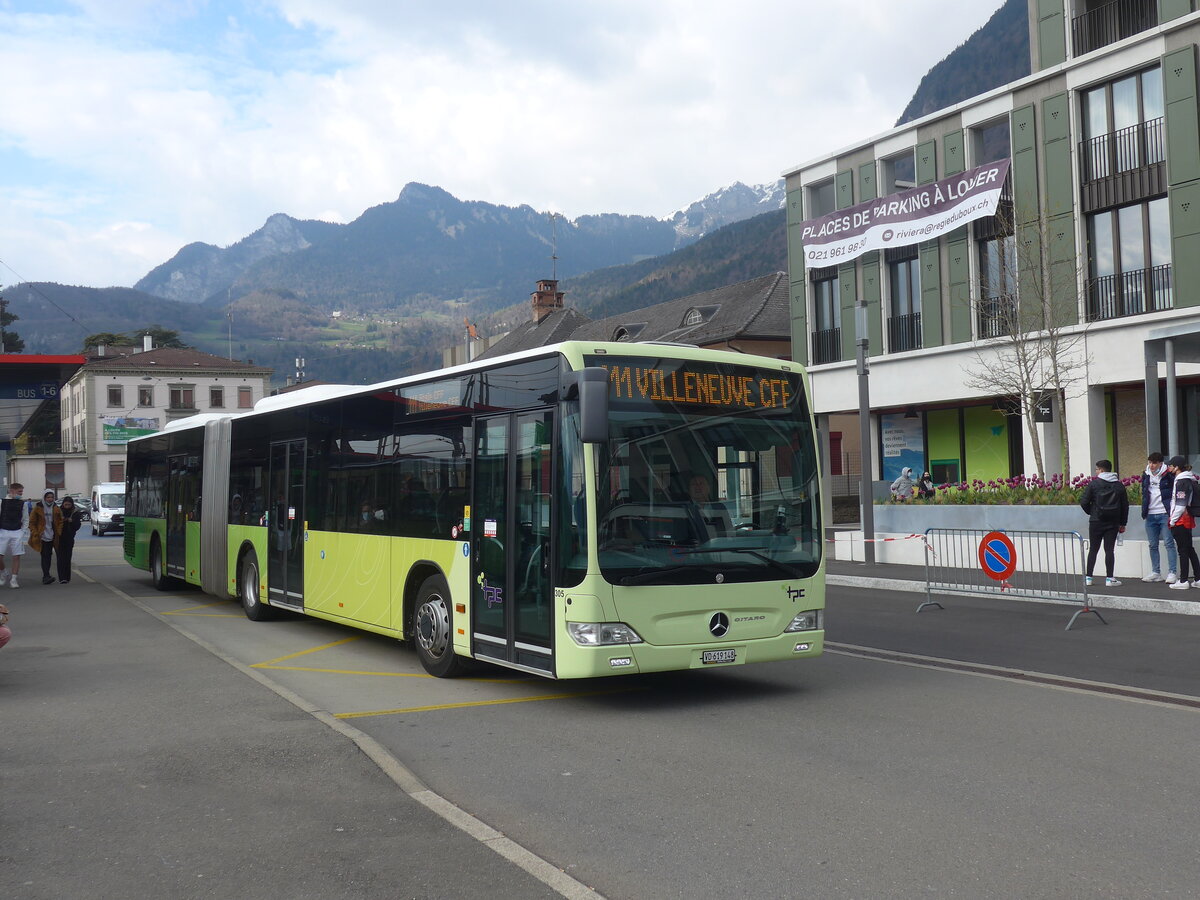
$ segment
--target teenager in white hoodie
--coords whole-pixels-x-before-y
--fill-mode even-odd
[[[1168,587],[1174,589],[1185,589],[1189,587],[1200,587],[1200,583],[1188,585],[1190,563],[1192,578],[1200,578],[1200,563],[1193,542],[1194,513],[1188,510],[1190,506],[1194,510],[1200,503],[1200,488],[1191,466],[1185,457],[1176,455],[1169,460],[1168,467],[1175,476],[1168,522],[1177,547],[1179,558],[1179,579]]]

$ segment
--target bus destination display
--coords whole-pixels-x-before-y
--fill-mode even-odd
[[[797,376],[742,367],[682,360],[651,361],[605,357],[589,357],[586,365],[603,367],[609,371],[609,399],[613,404],[625,404],[631,401],[726,410],[782,409],[790,406],[799,389]]]

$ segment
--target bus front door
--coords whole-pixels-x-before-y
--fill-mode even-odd
[[[271,604],[299,610],[303,608],[304,595],[303,578],[303,557],[306,522],[305,511],[305,472],[306,440],[295,440],[271,444],[269,481],[270,506],[268,512],[268,596]]]
[[[552,466],[552,411],[510,414],[477,420],[475,430],[473,496],[471,516],[472,570],[472,648],[474,655],[545,674],[553,674],[552,613],[550,573]]]
[[[165,570],[168,575],[183,579],[186,572],[186,521],[194,501],[187,456],[182,455],[168,457],[168,493],[166,515],[166,525]]]

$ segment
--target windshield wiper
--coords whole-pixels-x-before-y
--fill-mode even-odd
[[[694,573],[703,568],[699,566],[684,565],[686,566],[676,566],[663,569],[654,569],[635,575],[623,577],[620,581],[621,586],[630,586],[648,583],[658,578],[684,573]]]
[[[791,578],[797,578],[802,576],[796,569],[765,554],[758,552],[758,548],[734,547],[686,549],[674,548],[670,551],[676,555],[687,555],[730,552],[748,554],[767,563],[770,567],[782,572]],[[644,583],[654,576],[668,574],[675,574],[681,571],[694,571],[701,567],[691,566],[678,566],[667,569],[655,570],[634,576],[628,576],[621,581],[622,586]]]

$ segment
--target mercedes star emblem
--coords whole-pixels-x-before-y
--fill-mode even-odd
[[[709,622],[709,631],[716,637],[721,637],[725,635],[729,628],[729,618],[724,612],[716,612],[711,618]]]

